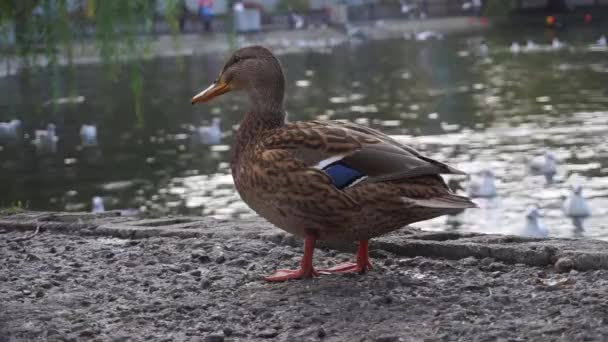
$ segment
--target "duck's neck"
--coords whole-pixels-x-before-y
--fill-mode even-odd
[[[286,115],[283,106],[283,95],[284,89],[281,82],[274,87],[258,88],[249,91],[249,108],[247,113],[240,123],[235,142],[235,146],[233,147],[234,157],[237,158],[247,147],[251,147],[256,139],[262,138],[265,132],[285,125]]]

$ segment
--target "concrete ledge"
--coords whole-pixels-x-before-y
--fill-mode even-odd
[[[396,232],[373,240],[371,246],[374,253],[389,252],[399,256],[410,257],[418,256],[456,260],[471,257],[480,259],[489,258],[509,264],[523,264],[531,266],[545,266],[554,264],[562,258],[568,258],[572,268],[582,271],[600,269],[608,269],[608,242],[585,239],[537,239],[508,236],[450,232],[429,232],[410,227],[406,227]],[[110,212],[99,215],[84,213],[23,212],[17,214],[0,216],[0,229],[11,231],[33,231],[39,227],[41,231],[68,234],[102,236],[133,239],[140,239],[156,237],[194,238],[238,238],[267,240],[277,244],[294,246],[302,244],[300,240],[272,226],[261,218],[247,221],[219,221],[211,218],[195,217],[140,218],[131,216],[124,217],[118,212]],[[344,251],[354,251],[357,245],[350,243],[321,243],[319,246]]]

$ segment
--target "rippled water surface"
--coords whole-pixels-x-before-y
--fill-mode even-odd
[[[525,224],[524,210],[533,203],[544,209],[544,222],[555,236],[574,236],[570,222],[562,216],[561,205],[570,185],[580,181],[593,208],[594,217],[587,221],[584,236],[608,239],[608,107],[608,52],[586,49],[600,34],[596,31],[565,32],[561,38],[573,45],[569,49],[512,55],[507,49],[514,37],[500,32],[446,37],[443,41],[417,42],[402,40],[351,43],[329,48],[280,55],[288,80],[287,108],[290,120],[345,119],[377,128],[439,160],[473,173],[490,167],[498,177],[498,198],[478,201],[482,209],[469,210],[460,219],[464,221],[459,230],[518,234]],[[33,209],[89,210],[92,196],[104,196],[106,209],[132,208],[163,213],[202,214],[225,218],[253,215],[235,193],[228,167],[233,128],[245,110],[245,98],[234,93],[208,105],[190,106],[190,97],[215,79],[225,56],[213,55],[174,59],[161,59],[141,63],[145,76],[140,115],[135,115],[133,82],[127,69],[116,72],[112,77],[100,66],[81,66],[72,71],[76,76],[73,84],[53,84],[52,74],[43,72],[0,79],[0,118],[4,121],[18,115],[24,122],[26,134],[51,122],[56,123],[59,139],[57,154],[38,155],[30,144],[3,147],[0,153],[0,207],[20,202]],[[189,126],[207,122],[216,115],[222,118],[223,142],[216,146],[192,146]],[[543,176],[529,176],[526,162],[551,150],[559,160],[558,182],[546,187]],[[96,148],[80,148],[79,127],[85,121],[98,125],[100,146]],[[53,89],[71,88],[84,98],[83,103],[48,105]],[[533,36],[538,43],[548,44],[551,37],[545,31],[511,33],[521,40]],[[427,229],[449,229],[444,217],[418,224]],[[486,38],[491,51],[487,57],[478,56],[477,47],[481,38]]]

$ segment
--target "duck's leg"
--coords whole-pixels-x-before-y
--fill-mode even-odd
[[[360,240],[357,254],[356,263],[346,263],[338,265],[328,269],[319,270],[319,272],[324,273],[345,273],[349,272],[364,273],[372,269],[372,266],[369,260],[369,240]]]
[[[270,276],[265,277],[264,279],[271,282],[277,282],[286,281],[292,279],[310,278],[311,277],[318,276],[318,272],[313,268],[313,254],[317,237],[314,233],[307,232],[304,241],[304,254],[301,263],[301,268],[298,270],[293,270],[283,269],[277,270],[277,272]]]

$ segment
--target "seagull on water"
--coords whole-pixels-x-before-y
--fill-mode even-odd
[[[34,134],[35,138],[32,142],[36,148],[39,153],[56,153],[57,149],[57,143],[59,139],[56,134],[56,127],[53,123],[49,123],[46,130],[35,130]]]
[[[515,55],[519,54],[521,51],[521,47],[519,43],[517,42],[513,42],[510,47],[510,52]]]
[[[98,144],[97,139],[97,128],[95,125],[91,124],[83,124],[80,130],[81,144],[86,147],[95,146]]]
[[[537,175],[544,175],[546,180],[547,184],[552,184],[554,181],[554,177],[557,172],[557,163],[556,158],[554,154],[550,152],[545,152],[544,156],[540,156],[535,158],[530,162],[529,167],[532,174]]]
[[[21,129],[21,121],[17,119],[14,119],[8,122],[0,122],[0,142],[16,142],[19,138],[19,133]]]
[[[471,178],[467,186],[467,192],[470,197],[477,198],[491,198],[497,196],[497,191],[495,183],[495,175],[491,170],[487,169],[480,172],[479,177]]]
[[[582,187],[580,184],[576,184],[571,190],[571,192],[564,202],[563,207],[564,214],[572,220],[574,226],[579,230],[583,230],[583,221],[588,218],[592,215],[591,208],[590,206],[582,194]]]
[[[543,216],[537,206],[532,206],[527,209],[526,216],[526,224],[522,233],[523,236],[532,237],[543,238],[548,237],[549,231],[542,222],[541,217]]]
[[[201,126],[193,128],[191,137],[191,141],[193,146],[204,145],[215,145],[220,144],[222,139],[221,122],[221,118],[217,117],[213,119],[211,125],[207,126]]]

